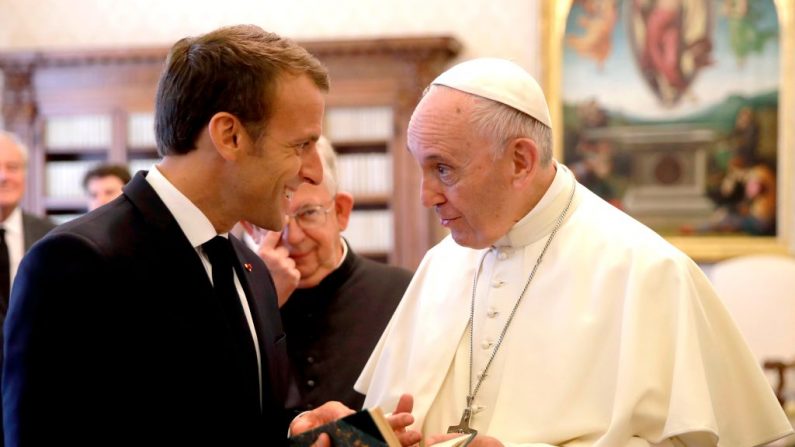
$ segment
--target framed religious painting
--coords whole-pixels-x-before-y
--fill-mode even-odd
[[[580,182],[597,194],[658,232],[699,262],[712,262],[739,254],[787,252],[792,250],[790,234],[795,226],[792,177],[795,170],[795,81],[795,0],[548,0],[543,3],[542,51],[544,63],[544,85],[552,111],[557,158],[570,167]]]

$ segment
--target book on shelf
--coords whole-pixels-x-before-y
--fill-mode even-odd
[[[355,210],[351,213],[347,229],[342,234],[346,239],[354,250],[360,252],[391,252],[394,247],[394,233],[393,224],[394,216],[392,210]]]
[[[394,113],[391,106],[361,106],[357,107],[330,107],[326,110],[324,127],[327,137],[332,141],[356,141],[387,140],[393,138],[394,120]]]
[[[341,153],[338,157],[338,168],[339,186],[341,190],[352,193],[355,197],[359,195],[374,196],[380,195],[387,196],[391,194],[393,189],[392,174],[392,157],[387,153],[365,153],[347,154]]]
[[[45,167],[45,193],[47,197],[72,198],[83,198],[85,194],[82,184],[83,178],[87,171],[100,162],[94,161],[75,160],[73,161],[47,161]]]
[[[129,114],[127,122],[127,146],[135,148],[152,148],[156,147],[156,140],[154,128],[154,113],[133,113]]]
[[[44,142],[45,146],[50,149],[59,148],[92,149],[98,149],[107,148],[112,142],[112,117],[108,115],[72,115],[70,116],[51,116],[47,118],[45,123]]]
[[[328,434],[334,446],[383,447],[400,447],[401,444],[380,408],[375,408],[361,410],[348,416],[300,434],[290,437],[288,443],[290,447],[311,447],[321,433]]]

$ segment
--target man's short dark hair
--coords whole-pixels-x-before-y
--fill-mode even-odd
[[[102,178],[112,176],[119,178],[124,184],[128,183],[131,179],[131,175],[127,167],[123,165],[113,164],[101,164],[91,169],[85,173],[83,180],[83,188],[87,190],[89,181],[95,178]]]
[[[181,39],[171,49],[158,85],[156,99],[155,132],[160,155],[184,154],[193,150],[200,133],[215,113],[226,112],[237,116],[254,141],[259,138],[273,112],[272,104],[279,78],[285,73],[296,75],[307,74],[321,90],[327,91],[329,87],[328,73],[325,67],[305,49],[294,42],[252,25],[239,25],[219,29],[204,35]]]

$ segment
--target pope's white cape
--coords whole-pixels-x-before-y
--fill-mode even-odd
[[[744,343],[734,323],[698,266],[659,236],[578,184],[573,204],[524,299],[500,349],[502,376],[487,376],[496,392],[482,398],[492,400],[493,412],[487,426],[478,429],[508,444],[593,446],[677,445],[668,439],[681,434],[680,440],[725,446],[750,446],[777,439],[792,431],[757,362]],[[466,388],[441,396],[440,391],[462,342],[468,344],[464,337],[469,316],[472,279],[483,251],[460,247],[449,236],[427,253],[354,388],[366,395],[365,407],[379,406],[390,411],[402,393],[414,394],[415,428],[429,435],[445,431],[446,425],[457,424],[461,412],[450,413],[446,424],[425,427],[426,417],[435,400],[451,403],[450,408],[463,409]],[[518,249],[528,273],[571,189],[566,188],[547,204],[548,210],[533,210],[545,235]],[[571,173],[563,167],[558,174],[571,178]]]

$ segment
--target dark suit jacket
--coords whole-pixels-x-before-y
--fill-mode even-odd
[[[285,428],[279,421],[287,382],[287,356],[274,287],[264,263],[237,239],[231,239],[240,263],[251,265],[251,271],[238,269],[252,311],[261,353],[263,394],[246,379],[257,364],[241,362],[241,352],[213,294],[211,283],[200,259],[159,197],[140,173],[124,188],[124,194],[112,203],[53,230],[26,255],[18,272],[5,329],[6,360],[3,371],[3,400],[7,445],[180,445],[267,446],[284,444]]]
[[[27,252],[35,242],[44,237],[51,229],[55,228],[56,224],[46,218],[36,216],[22,211],[22,217],[23,235],[24,239],[23,244],[24,251]],[[8,300],[4,297],[0,297],[0,331],[2,330],[7,310],[7,304]],[[3,446],[2,408],[0,406],[0,446]],[[2,343],[3,345],[3,338],[2,333],[0,333],[0,369],[2,364],[3,352]]]
[[[57,225],[47,218],[36,216],[22,211],[23,241],[23,246],[24,252],[28,252],[33,244],[42,238]],[[8,300],[4,296],[0,296],[0,322],[4,318],[7,311],[7,304]],[[2,348],[0,348],[0,362],[2,359]],[[0,334],[0,343],[3,337]]]
[[[25,252],[29,251],[32,245],[46,235],[51,230],[57,225],[47,218],[41,217],[22,211],[23,241],[23,248]],[[0,296],[0,322],[4,318],[7,311],[7,301],[6,297]],[[0,362],[2,359],[2,348],[0,348]],[[0,336],[0,341],[2,341],[2,336]]]
[[[26,253],[29,250],[33,244],[42,238],[57,225],[47,218],[39,217],[22,211],[22,217],[24,240],[24,249]]]

